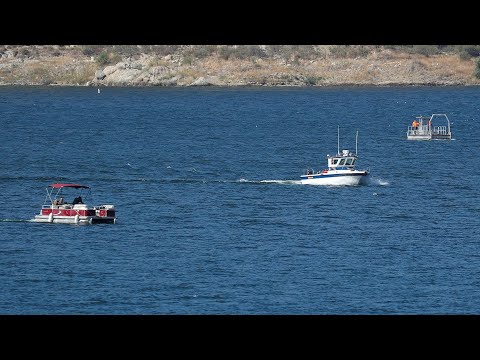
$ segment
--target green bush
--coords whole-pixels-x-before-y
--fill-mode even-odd
[[[98,45],[85,45],[81,47],[82,49],[82,53],[87,56],[92,56],[100,54],[103,51],[103,47]]]
[[[121,56],[125,56],[126,57],[136,55],[140,53],[140,49],[136,46],[138,45],[117,45],[115,46],[114,47],[114,51]]]
[[[309,60],[317,58],[319,54],[317,52],[314,47],[315,46],[309,45],[298,45],[294,50],[296,51],[296,55],[300,58],[307,60]]]
[[[246,58],[251,57],[263,58],[267,57],[265,52],[260,46],[256,45],[243,45],[245,46],[240,46],[236,49],[239,54],[240,57]]]
[[[218,54],[222,59],[227,60],[231,58],[242,59],[246,59],[254,57],[259,58],[264,58],[268,56],[261,47],[257,45],[239,45],[235,47],[233,46],[221,46],[218,50]]]
[[[448,45],[387,45],[383,48],[392,50],[396,52],[405,52],[411,54],[420,54],[428,57],[429,56],[449,52],[459,52],[458,49],[456,51],[454,46]]]
[[[233,52],[233,48],[228,46],[221,46],[218,50],[218,54],[222,59],[227,60],[230,58]]]
[[[187,55],[183,57],[182,65],[192,65],[194,63],[194,59],[191,55]]]
[[[273,57],[276,55],[280,55],[284,46],[280,45],[267,45],[266,48],[266,55],[269,57]]]
[[[475,72],[475,77],[478,79],[480,79],[480,59],[478,59],[477,62]]]
[[[116,53],[111,53],[109,57],[109,62],[110,64],[114,64],[118,63],[122,61],[122,56],[120,54]]]
[[[98,65],[102,65],[115,64],[121,61],[122,61],[122,57],[117,53],[110,53],[106,51],[102,51],[95,59],[95,60]]]
[[[459,58],[462,60],[468,60],[472,57],[471,56],[468,52],[462,50],[459,54]]]
[[[309,85],[317,85],[322,79],[322,77],[311,76],[307,76],[306,79],[306,84]]]
[[[205,45],[207,46],[201,45],[197,45],[192,47],[192,48],[187,50],[185,55],[190,55],[195,58],[200,59],[208,57],[217,52],[217,47],[214,45]]]
[[[463,60],[469,59],[473,57],[479,57],[480,55],[480,47],[478,46],[473,45],[469,45],[467,46],[463,46],[460,51],[460,58]]]
[[[97,56],[95,60],[96,60],[97,64],[101,65],[105,65],[109,63],[110,61],[109,56],[107,52],[103,51]]]
[[[361,45],[340,45],[336,46],[331,46],[330,51],[331,55],[335,58],[347,58],[366,57],[371,51],[370,47]]]
[[[423,55],[428,57],[429,56],[434,55],[439,53],[439,51],[438,46],[434,45],[414,45],[412,49],[413,54],[414,53]]]
[[[152,46],[151,47],[151,52],[156,55],[161,56],[165,56],[174,54],[180,47],[179,45],[154,45]]]

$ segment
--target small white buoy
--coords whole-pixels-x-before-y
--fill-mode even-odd
[[[53,213],[52,211],[49,215],[48,220],[49,223],[52,223],[53,221]]]
[[[77,213],[74,218],[75,225],[76,224],[80,223],[79,222],[79,216]]]
[[[100,89],[98,87],[97,91],[98,89],[98,94],[100,94]]]

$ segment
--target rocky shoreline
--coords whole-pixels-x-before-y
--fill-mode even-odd
[[[414,86],[461,86],[480,85],[480,80],[475,75],[476,63],[474,59],[462,59],[456,54],[445,54],[430,56],[394,52],[384,49],[372,52],[365,57],[345,58],[336,58],[325,56],[310,60],[296,59],[289,61],[279,58],[271,58],[223,59],[218,56],[209,56],[202,58],[187,58],[181,54],[158,56],[147,54],[119,58],[110,63],[102,65],[93,57],[69,52],[29,56],[27,52],[22,53],[11,50],[0,52],[0,85],[18,85],[111,86],[228,86]]]

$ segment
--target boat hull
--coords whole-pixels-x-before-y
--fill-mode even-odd
[[[36,215],[33,221],[40,223],[55,223],[68,224],[83,225],[87,225],[101,223],[108,223],[112,224],[116,222],[116,217],[109,217],[87,216],[79,216],[78,218],[74,216],[54,216]]]
[[[407,140],[424,140],[422,141],[429,140],[451,140],[451,134],[444,135],[442,134],[434,134],[430,135],[407,135]]]
[[[422,141],[430,140],[432,139],[430,135],[407,135],[407,140],[418,140]]]
[[[301,183],[307,185],[320,185],[343,186],[353,186],[365,184],[368,176],[368,172],[364,171],[353,172],[343,173],[338,172],[332,173],[326,173],[310,175],[301,175]]]

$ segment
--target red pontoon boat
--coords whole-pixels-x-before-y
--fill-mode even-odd
[[[35,215],[33,221],[37,222],[54,223],[79,224],[112,223],[116,223],[116,215],[114,205],[108,205],[90,206],[85,204],[81,196],[84,190],[90,192],[90,187],[77,184],[54,183],[46,187],[47,195],[39,215]],[[78,191],[78,196],[70,202],[64,199],[63,195],[68,195],[66,189],[73,189]]]

